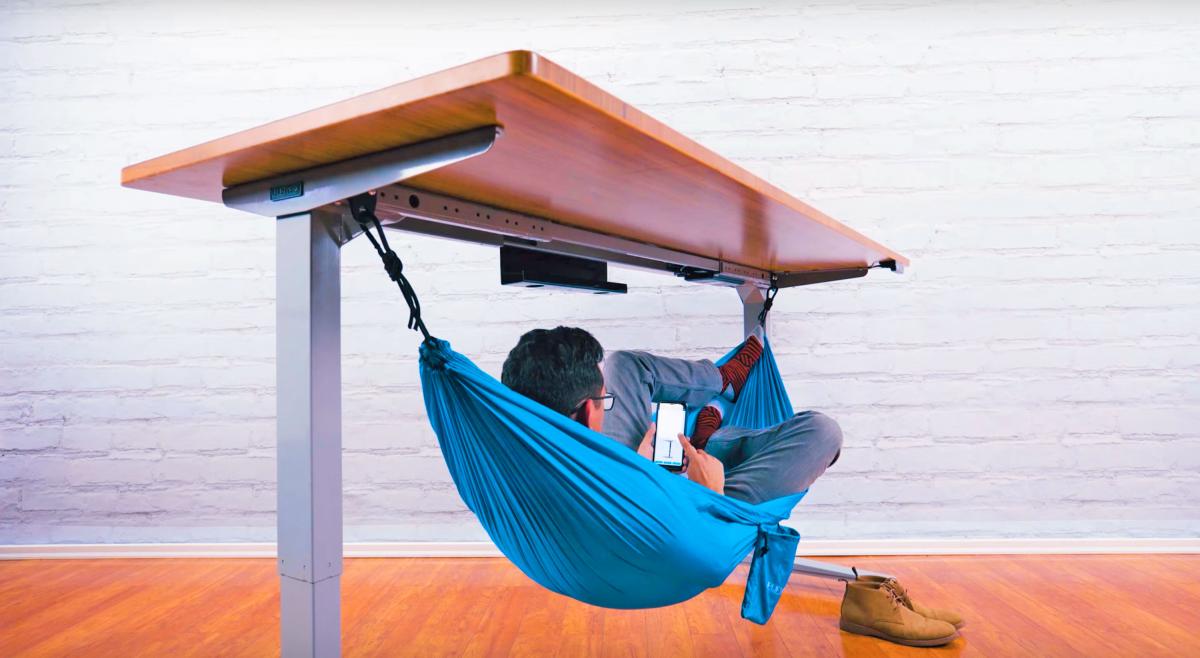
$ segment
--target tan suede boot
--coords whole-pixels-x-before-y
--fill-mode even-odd
[[[895,579],[882,576],[874,576],[858,575],[858,581],[877,583],[894,590],[904,605],[910,609],[928,618],[944,621],[951,624],[957,629],[961,629],[965,624],[963,618],[958,614],[950,610],[926,607],[912,600],[902,585]]]
[[[880,638],[903,645],[920,647],[941,646],[954,640],[959,634],[949,622],[924,617],[904,605],[894,590],[879,583],[856,581],[848,581],[841,607],[839,626],[842,630],[852,633]]]

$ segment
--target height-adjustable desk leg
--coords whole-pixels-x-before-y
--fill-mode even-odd
[[[743,304],[743,315],[744,335],[749,334],[756,326],[765,301],[765,291],[761,288],[750,283],[739,287],[738,292]],[[792,572],[825,578],[845,580],[854,580],[855,576],[850,567],[843,566],[805,558],[796,558]],[[859,573],[867,575],[881,575],[873,572],[859,570]],[[771,326],[771,314],[766,317],[767,325]]]
[[[278,564],[281,599],[281,645],[283,658],[340,656],[340,576],[342,572],[342,512],[340,334],[340,246],[344,232],[340,216],[321,209],[277,219],[277,454]]]
[[[744,284],[736,288],[743,305],[743,336],[747,336],[758,326],[760,314],[764,307],[765,301],[765,290],[753,284]],[[768,313],[767,325],[770,326],[770,317]],[[763,330],[766,331],[766,325]]]

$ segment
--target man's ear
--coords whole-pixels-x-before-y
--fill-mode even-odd
[[[589,426],[590,417],[593,413],[591,401],[586,399],[574,415],[574,419],[578,422],[586,426]]]

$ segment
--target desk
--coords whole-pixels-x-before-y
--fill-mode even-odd
[[[276,218],[277,246],[278,526],[283,655],[337,655],[340,651],[340,577],[342,565],[339,248],[359,233],[343,200],[368,192],[375,195],[379,217],[388,228],[494,245],[508,245],[670,272],[691,280],[735,287],[742,300],[747,328],[753,324],[769,289],[861,276],[874,266],[902,272],[908,259],[858,233],[534,52],[513,50],[134,164],[121,170],[124,186],[214,202]],[[838,577],[846,571],[816,566],[810,572]]]

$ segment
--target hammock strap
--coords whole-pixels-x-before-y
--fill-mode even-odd
[[[766,318],[773,305],[774,299],[777,294],[779,289],[772,276],[772,282],[765,296],[762,308],[758,316],[758,323],[765,328]]]
[[[409,329],[420,330],[427,344],[434,340],[427,329],[421,316],[421,306],[416,293],[403,271],[403,264],[400,258],[390,247],[380,221],[374,212],[376,197],[370,194],[360,194],[348,200],[353,218],[359,224],[379,255],[390,278],[397,283],[410,312],[407,325]],[[378,234],[378,240],[371,230],[372,226]]]

